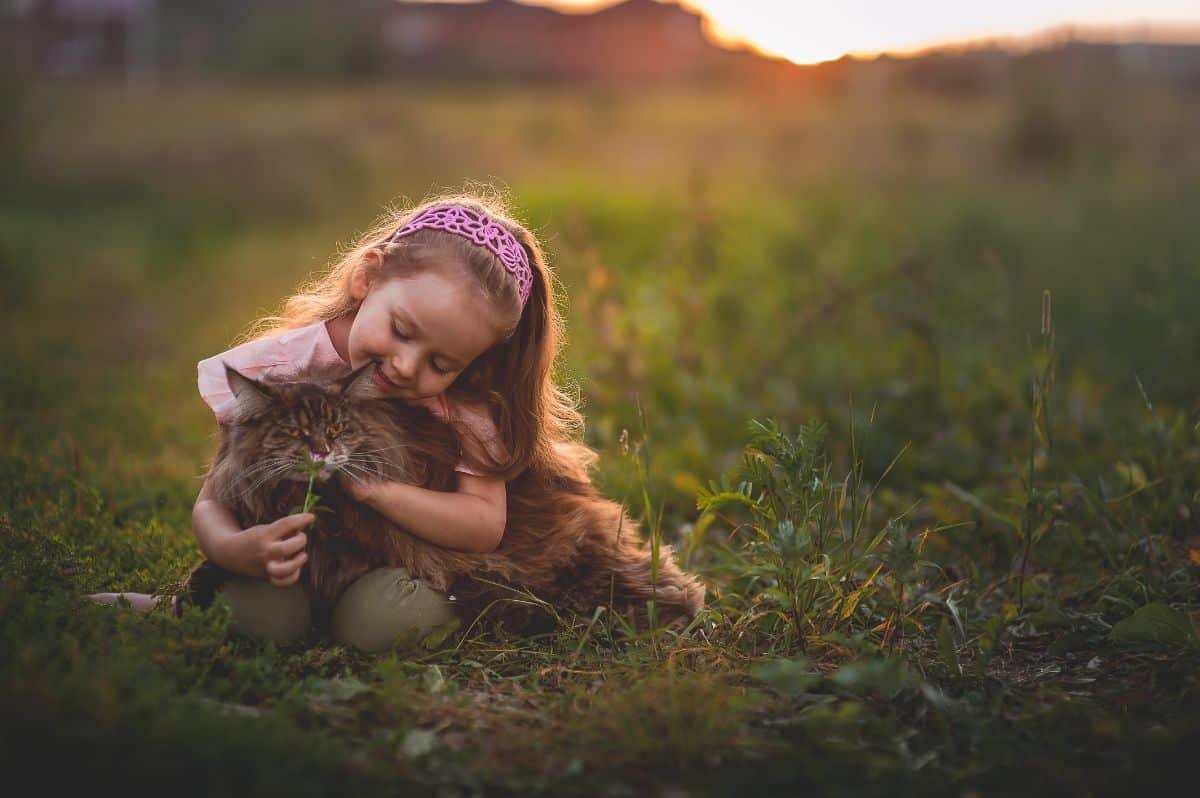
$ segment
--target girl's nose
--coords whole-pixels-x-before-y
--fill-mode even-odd
[[[411,381],[415,375],[416,371],[416,358],[412,353],[403,351],[396,354],[392,361],[393,368],[398,377],[406,381]]]

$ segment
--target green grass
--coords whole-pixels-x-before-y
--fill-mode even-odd
[[[142,784],[205,795],[216,792],[533,794],[782,792],[1000,794],[1032,789],[1091,795],[1166,785],[1199,740],[1200,408],[1199,274],[1197,122],[1183,99],[1112,91],[1113,114],[1069,93],[1053,106],[1055,147],[1038,147],[1022,98],[958,106],[920,97],[779,104],[767,96],[668,92],[628,99],[605,92],[512,89],[185,87],[165,92],[6,85],[22,124],[7,130],[0,194],[0,620],[0,760],[10,781],[44,789],[84,777],[96,791]],[[603,453],[596,479],[709,584],[709,607],[685,635],[630,628],[607,614],[565,619],[552,634],[520,640],[481,623],[432,647],[371,658],[329,643],[297,651],[232,636],[222,609],[173,618],[81,603],[85,592],[170,589],[198,556],[188,516],[214,443],[212,417],[196,393],[194,368],[331,257],[388,200],[460,186],[468,178],[508,185],[517,211],[540,234],[564,287],[569,344],[562,370],[584,399],[588,441]]]

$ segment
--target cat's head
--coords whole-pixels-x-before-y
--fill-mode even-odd
[[[371,363],[339,378],[284,382],[253,380],[226,364],[226,375],[237,404],[221,452],[239,474],[239,489],[269,489],[283,480],[307,481],[311,472],[322,482],[338,474],[349,480],[385,479],[423,483],[430,458],[453,461],[458,444],[449,428],[423,408],[406,405],[402,400],[382,397],[372,376],[377,364]]]

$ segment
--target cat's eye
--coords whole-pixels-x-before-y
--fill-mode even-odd
[[[329,437],[334,437],[340,434],[343,429],[343,424],[337,424],[329,425],[326,430],[326,435]]]
[[[295,428],[288,428],[286,431],[289,436],[295,438],[300,438],[300,431]]]

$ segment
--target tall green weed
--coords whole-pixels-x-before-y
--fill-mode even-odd
[[[716,522],[726,525],[731,545],[719,545],[721,570],[731,579],[723,604],[736,627],[749,623],[779,649],[806,648],[809,639],[840,632],[877,634],[881,644],[894,648],[916,609],[929,571],[937,572],[937,566],[921,558],[921,538],[912,538],[902,514],[882,520],[872,504],[879,484],[899,459],[898,454],[875,482],[868,481],[857,451],[848,473],[835,478],[826,446],[826,427],[814,420],[791,436],[772,420],[754,421],[750,424],[750,439],[736,474],[699,491],[698,504],[706,529]]]

